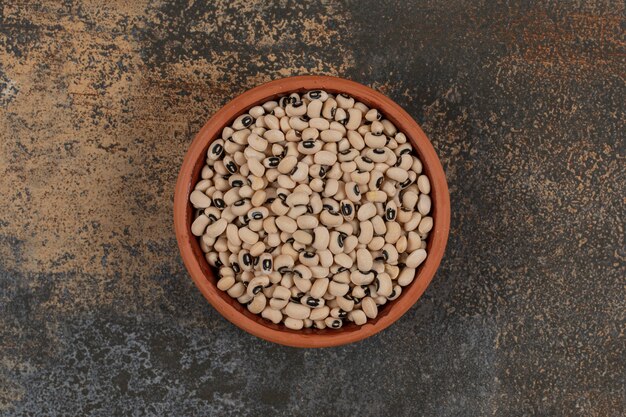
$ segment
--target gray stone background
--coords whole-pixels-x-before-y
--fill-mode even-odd
[[[264,2],[53,1],[0,1],[0,415],[7,416],[514,416],[621,416],[626,413],[625,366],[625,128],[626,66],[624,2],[478,1],[455,0],[314,2]],[[262,82],[297,74],[331,74],[353,79],[387,94],[412,114],[431,139],[445,167],[452,199],[452,228],[446,257],[430,288],[412,310],[389,329],[361,343],[325,350],[300,350],[270,344],[236,329],[211,308],[192,284],[180,260],[172,226],[172,196],[178,169],[194,134],[214,112],[233,97]]]

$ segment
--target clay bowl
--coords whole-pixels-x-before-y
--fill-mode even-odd
[[[297,347],[329,347],[355,342],[376,334],[396,321],[417,301],[431,281],[442,259],[448,237],[450,220],[450,206],[448,188],[443,169],[432,145],[422,130],[406,111],[387,97],[363,85],[340,78],[321,76],[298,76],[273,81],[250,90],[237,97],[220,109],[204,126],[195,137],[184,159],[177,181],[174,200],[174,220],[176,236],[183,260],[195,284],[209,302],[228,320],[242,329],[256,336],[275,343]],[[345,92],[370,107],[376,108],[405,134],[416,150],[431,183],[434,227],[430,233],[427,244],[428,258],[417,270],[415,280],[405,288],[399,298],[387,304],[381,309],[377,318],[361,326],[348,322],[339,330],[317,329],[290,330],[282,325],[276,325],[250,312],[235,300],[216,287],[217,272],[206,262],[196,237],[191,234],[190,226],[193,220],[193,210],[189,200],[189,196],[198,180],[209,144],[221,135],[222,129],[247,109],[282,95],[314,89],[321,89],[332,93]]]

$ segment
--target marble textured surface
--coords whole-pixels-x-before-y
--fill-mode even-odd
[[[626,414],[625,270],[624,228],[626,184],[624,2],[480,2],[456,0],[311,2],[222,1],[218,2],[98,1],[0,1],[0,412],[1,416],[198,416],[620,416]],[[390,96],[413,115],[431,139],[446,169],[452,200],[452,228],[447,255],[425,296],[393,327],[359,344],[323,350],[299,350],[265,343],[233,327],[206,303],[188,278],[179,256],[172,226],[172,194],[179,165],[194,134],[218,107],[248,88],[279,77],[306,73],[338,75],[367,84]]]

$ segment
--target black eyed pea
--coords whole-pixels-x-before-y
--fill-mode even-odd
[[[353,298],[357,298],[359,299],[363,298],[369,294],[369,287],[367,286],[355,286],[352,290],[351,295]],[[366,291],[367,288],[367,293]]]
[[[372,132],[366,132],[364,138],[364,142],[368,147],[373,149],[376,148],[381,148],[385,147],[387,140],[387,138],[383,135],[378,134],[378,135]]]
[[[328,210],[323,210],[320,214],[320,222],[324,225],[328,227],[337,227],[343,223],[343,216],[337,212],[332,212]]]
[[[251,130],[246,128],[247,129],[239,130],[235,131],[231,137],[230,140],[239,145],[246,145],[247,143],[247,137],[251,134]]]
[[[351,282],[356,285],[367,285],[374,281],[374,273],[372,272],[364,272],[356,270],[351,272],[350,277]]]
[[[310,295],[315,298],[322,298],[326,293],[328,289],[329,283],[329,279],[325,278],[319,278],[314,281],[310,290]]]
[[[431,231],[433,227],[433,218],[429,216],[425,216],[420,222],[418,228],[419,233],[423,235],[424,235]]]
[[[301,101],[295,101],[297,102],[290,103],[285,107],[285,111],[288,116],[301,116],[305,114],[307,109],[307,106]]]
[[[372,268],[373,264],[373,260],[371,252],[365,248],[357,249],[356,255],[357,259],[357,266],[359,270],[364,271],[368,271]]]
[[[312,274],[311,270],[307,266],[303,264],[299,264],[293,268],[293,272],[299,277],[303,279],[309,280],[312,278]]]
[[[291,207],[297,206],[304,205],[308,204],[309,200],[309,195],[303,192],[295,192],[287,196],[286,201],[287,205]]]
[[[313,238],[311,234],[303,230],[298,230],[292,234],[295,241],[301,244],[306,246],[311,244],[313,240]]]
[[[369,172],[360,170],[357,167],[357,170],[351,173],[350,172],[350,177],[351,181],[356,183],[360,186],[361,190],[361,192],[365,192],[370,178]],[[358,166],[358,161],[357,164]],[[346,192],[347,194],[347,189]]]
[[[400,271],[400,269],[398,266],[394,266],[387,264],[385,265],[384,266],[384,272],[388,274],[391,278],[395,280],[398,276]]]
[[[285,314],[291,318],[303,320],[309,317],[311,309],[304,305],[292,302],[289,302],[284,309]]]
[[[285,115],[286,116],[281,117],[279,121],[280,125],[280,129],[283,133],[287,133],[288,131],[292,129],[292,128],[289,122],[290,122],[290,117]]]
[[[271,157],[264,158],[261,163],[266,170],[266,176],[270,176],[270,170],[277,168],[280,164],[281,160],[280,157],[275,156],[271,156]],[[280,172],[276,169],[278,172],[280,176]]]
[[[214,252],[210,252],[205,254],[205,258],[209,264],[210,265],[216,267],[217,267],[221,266],[221,262],[219,259],[218,253]]]
[[[314,309],[320,307],[324,306],[325,302],[326,301],[322,298],[316,298],[309,295],[301,298],[300,303]]]
[[[355,203],[360,203],[361,197],[361,193],[359,185],[355,182],[347,182],[345,186],[345,193],[347,198],[351,201]]]
[[[223,291],[227,291],[234,285],[236,281],[234,276],[223,276],[217,283],[218,290],[219,289]]]
[[[340,296],[336,298],[337,304],[340,309],[346,312],[350,312],[354,309],[355,301],[352,299],[347,298],[347,297]]]
[[[324,320],[318,320],[313,322],[313,327],[317,329],[324,329],[326,328],[326,324],[325,324]]]
[[[209,237],[214,238],[218,237],[220,235],[225,231],[228,224],[227,220],[223,218],[222,218],[209,225],[206,228],[204,233]]]
[[[344,252],[347,253],[352,253],[358,244],[359,242],[357,236],[351,235],[344,239]]]
[[[307,127],[309,128],[304,129],[301,134],[301,139],[304,141],[310,140],[314,140],[318,139],[320,134],[318,130],[316,128],[312,127]]]
[[[331,97],[327,97],[329,98],[324,102],[322,109],[322,116],[326,119],[330,120],[334,118],[335,112],[337,108],[337,103],[335,99]]]
[[[348,315],[348,313],[337,306],[336,307],[337,301],[333,299],[334,303],[334,304],[330,311],[330,317],[342,319],[346,318]]]
[[[398,212],[397,214],[396,221],[400,223],[405,224],[410,221],[415,212],[412,211],[404,208],[403,206]]]
[[[323,250],[327,248],[330,240],[330,234],[327,228],[323,226],[317,226],[313,229],[314,233],[314,240],[312,244],[313,248],[318,250]],[[300,225],[298,226],[303,228]]]
[[[297,288],[299,292],[306,293],[310,290],[312,284],[311,280],[308,280],[300,277],[296,275],[294,275],[293,280],[295,287]]]
[[[196,218],[192,224],[191,227],[192,234],[199,237],[203,235],[206,228],[210,221],[209,217],[204,214],[202,214]]]
[[[356,209],[355,211],[354,203],[347,199],[345,199],[340,201],[340,211],[343,216],[346,220],[351,220],[354,218]]]
[[[369,202],[364,204],[359,208],[357,213],[357,217],[359,221],[363,222],[370,219],[376,215],[376,208],[373,203]]]
[[[260,256],[265,252],[266,248],[264,241],[260,240],[259,240],[249,248],[250,255],[256,258]],[[261,263],[260,261],[259,264]]]
[[[342,109],[349,109],[353,107],[355,103],[355,99],[351,97],[346,94],[342,93],[338,93],[336,97],[337,106]]]
[[[284,319],[284,325],[288,328],[294,330],[300,330],[302,329],[304,325],[304,321],[302,320],[296,319],[289,317],[288,317]]]
[[[319,264],[319,255],[316,255],[318,254],[311,252],[305,251],[300,253],[298,258],[300,262],[304,265],[309,266],[315,266]]]
[[[393,265],[397,264],[398,258],[398,252],[395,246],[391,244],[388,243],[383,246],[382,251],[382,255],[385,261],[386,262],[392,265]]]
[[[417,184],[420,192],[424,194],[429,194],[430,192],[430,183],[428,177],[425,175],[420,175],[417,179]]]
[[[396,249],[399,254],[406,252],[408,244],[408,240],[407,240],[406,236],[401,236],[398,240],[395,245]]]
[[[201,178],[204,179],[208,179],[212,178],[215,174],[214,172],[209,165],[205,165],[202,169],[201,172]],[[207,162],[207,164],[211,163],[210,164],[212,165],[214,163],[210,162]]]
[[[347,294],[350,289],[349,285],[345,283],[340,283],[333,280],[334,281],[330,281],[328,288],[328,292],[332,295],[338,297]]]
[[[427,252],[423,249],[420,248],[410,253],[406,259],[405,263],[408,268],[416,268],[425,260],[427,256]]]
[[[384,203],[386,202],[388,197],[386,193],[382,191],[377,190],[375,191],[368,191],[365,195],[366,200],[370,201],[368,202]]]
[[[320,133],[320,138],[323,142],[332,143],[339,142],[343,137],[343,136],[342,132],[338,130],[328,129],[326,130],[321,130]]]
[[[365,119],[370,122],[379,121],[382,119],[382,116],[379,111],[375,109],[372,109],[368,111],[365,116]]]
[[[377,292],[379,296],[383,296],[386,297],[390,296],[393,290],[393,283],[391,277],[386,273],[379,273],[376,279],[377,281],[378,288]]]
[[[248,284],[246,292],[248,293],[248,295],[254,296],[260,293],[265,287],[269,285],[269,278],[266,276],[257,276],[252,279]]]
[[[408,176],[409,175],[407,171],[402,169],[403,168],[395,167],[390,167],[385,173],[385,175],[389,178],[400,183],[401,183],[407,180]]]
[[[246,288],[242,282],[236,282],[234,285],[227,290],[228,295],[232,297],[233,298],[237,298],[242,296],[245,292]]]
[[[307,230],[316,229],[318,226],[318,218],[312,215],[302,215],[297,218],[296,223],[297,223],[297,227],[303,230]]]
[[[306,111],[307,116],[311,119],[320,117],[323,104],[322,100],[316,99],[312,99],[309,103],[307,107],[307,113]]]
[[[262,220],[266,219],[269,215],[269,210],[265,207],[260,207],[256,206],[252,208],[247,212],[247,214],[248,218],[252,220]]]
[[[268,306],[262,311],[261,316],[275,324],[277,324],[281,322],[283,317],[282,313],[277,309],[272,308],[271,306],[272,305]],[[271,304],[271,299],[270,302]]]
[[[359,127],[362,120],[363,114],[359,109],[353,108],[348,108],[347,111],[348,116],[348,120],[345,124],[346,129],[353,131]]]
[[[232,127],[227,126],[222,130],[221,139],[225,141],[229,139],[232,135],[234,133],[234,129],[230,128]]]
[[[327,130],[330,128],[330,122],[323,118],[318,117],[314,118],[309,119],[309,126],[319,131],[320,132]]]
[[[252,208],[252,205],[248,199],[242,199],[233,203],[230,207],[230,208],[232,212],[235,216],[241,216],[246,215],[248,211]]]
[[[386,223],[387,231],[385,235],[385,239],[387,243],[395,244],[402,234],[402,230],[400,225],[398,222],[392,221],[393,222],[388,222]]]
[[[420,194],[417,205],[418,211],[424,216],[425,216],[430,213],[431,205],[431,199],[429,195],[425,194]]]
[[[395,202],[394,201],[390,201],[386,203],[386,204],[384,212],[384,220],[388,222],[394,221],[396,220],[397,212],[397,206]]]
[[[289,217],[283,215],[276,218],[275,223],[276,221],[276,226],[281,230],[288,233],[293,234],[297,229],[297,224],[295,220]]]
[[[327,317],[324,321],[327,327],[328,327],[332,329],[338,329],[342,327],[343,321],[340,319],[333,318],[331,317]]]
[[[312,309],[308,318],[314,321],[323,320],[328,317],[330,313],[330,309],[329,307],[324,305],[324,306],[319,307]]]
[[[391,293],[387,298],[390,301],[392,301],[396,299],[401,295],[402,291],[402,287],[399,285],[395,285]]]
[[[362,325],[366,323],[367,321],[367,317],[363,311],[361,310],[352,310],[348,315],[348,319],[355,323],[357,325]]]
[[[247,139],[249,146],[250,146],[257,151],[262,152],[263,152],[267,149],[268,145],[268,141],[255,133],[251,133],[248,137]]]
[[[358,170],[364,173],[368,173],[373,170],[375,166],[373,161],[369,158],[366,156],[358,156],[355,160]],[[369,180],[369,173],[367,176],[367,180],[360,182],[356,180],[355,181],[355,182],[365,184],[367,184]]]
[[[422,215],[418,212],[412,212],[411,217],[405,224],[404,222],[403,228],[405,232],[410,232],[416,230],[422,220]]]
[[[366,297],[361,300],[361,308],[368,318],[373,319],[378,315],[378,308],[376,303],[372,297]]]
[[[415,276],[415,268],[408,267],[404,267],[406,268],[402,269],[397,278],[397,283],[401,286],[403,287],[409,285],[414,280]]]
[[[369,221],[365,221],[360,223],[359,228],[358,243],[367,245],[373,238],[373,226],[371,222]]]
[[[259,262],[261,273],[265,275],[268,275],[273,272],[273,258],[271,254],[267,253],[264,253],[259,256]]]
[[[370,172],[370,178],[368,184],[368,186],[369,190],[374,191],[379,190],[382,185],[383,185],[384,177],[383,173],[377,170]]]
[[[289,127],[296,132],[294,132],[290,135],[288,130],[286,137],[287,141],[295,141],[301,138],[301,132],[310,126],[308,120],[302,117],[291,117],[289,120]]]
[[[221,139],[217,139],[210,145],[208,150],[207,151],[207,158],[211,161],[215,161],[221,159],[224,155],[225,150],[224,147],[224,140]]]
[[[244,114],[236,118],[232,125],[233,129],[238,131],[248,127],[252,125],[254,121],[254,118],[248,114]]]
[[[409,154],[404,154],[400,156],[396,156],[396,160],[394,164],[391,164],[398,168],[400,168],[404,170],[409,171],[413,163],[413,157]]]
[[[330,268],[333,264],[334,260],[333,254],[327,249],[323,250],[318,251],[319,261],[321,266],[326,268]]]
[[[315,278],[323,278],[328,276],[329,274],[329,268],[325,267],[320,266],[322,265],[317,265],[315,266],[311,266],[310,268],[312,273],[312,277]]]
[[[397,129],[393,123],[386,119],[382,119],[383,130],[384,134],[390,137],[392,137],[396,135],[397,131]]]
[[[345,126],[348,120],[348,114],[344,109],[340,108],[338,108],[335,113],[335,115],[334,119]]]
[[[339,253],[335,255],[334,256],[334,262],[342,267],[347,268],[351,268],[353,264],[353,262],[352,258],[348,255],[344,253]]]
[[[249,295],[246,293],[243,294],[243,295],[237,298],[237,300],[239,303],[247,306],[253,299],[254,297]]]
[[[323,102],[327,100],[329,96],[328,93],[322,90],[312,90],[307,92],[303,97],[311,101],[318,100],[321,102]]]
[[[291,271],[294,265],[294,258],[286,254],[280,254],[274,258],[274,269],[283,274],[287,272]]]
[[[276,215],[282,217],[287,214],[290,208],[289,207],[284,201],[278,198],[271,203],[270,208],[271,212]]]
[[[373,169],[380,170],[385,166],[387,166],[386,162],[389,158],[386,150],[382,148],[377,148],[373,149],[370,149],[366,152],[365,156],[369,159],[375,164]]]
[[[322,142],[319,140],[306,140],[298,143],[297,149],[301,154],[306,155],[314,155],[322,149]]]
[[[195,208],[203,209],[211,206],[212,202],[211,198],[203,192],[198,190],[194,190],[190,195],[190,201]]]
[[[337,154],[329,151],[324,150],[317,152],[314,156],[314,162],[317,164],[324,166],[329,166],[334,164],[337,160]]]
[[[376,120],[377,121],[373,121],[370,126],[370,131],[375,135],[383,135],[383,125],[380,121]]]

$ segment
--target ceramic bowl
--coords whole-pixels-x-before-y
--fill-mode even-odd
[[[228,320],[242,329],[256,336],[275,343],[297,347],[330,347],[358,341],[378,333],[400,318],[420,297],[433,278],[443,256],[448,237],[450,220],[450,205],[448,189],[444,171],[431,143],[419,126],[406,111],[386,96],[364,85],[340,78],[324,76],[296,76],[273,81],[247,91],[231,101],[218,111],[203,127],[196,136],[188,150],[179,173],[174,195],[174,220],[176,236],[184,263],[192,279],[205,298]],[[431,182],[432,216],[435,224],[427,240],[428,258],[418,267],[414,281],[404,288],[399,298],[384,305],[376,318],[360,326],[347,322],[339,330],[323,329],[304,329],[297,331],[291,330],[280,324],[276,325],[250,312],[236,300],[216,287],[217,271],[208,264],[196,238],[190,231],[194,210],[189,201],[189,196],[198,180],[210,143],[221,136],[222,129],[251,107],[293,92],[320,89],[332,93],[345,93],[364,103],[369,107],[377,109],[406,136],[415,149]]]

